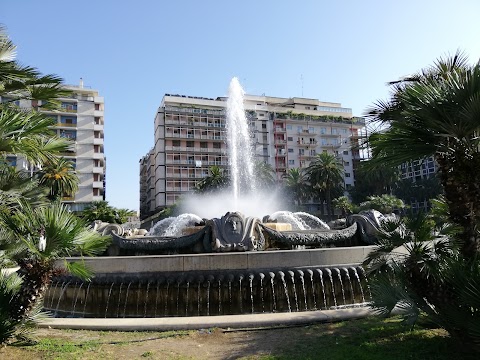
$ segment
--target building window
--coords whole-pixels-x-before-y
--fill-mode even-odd
[[[310,106],[305,106],[305,109],[310,110]]]
[[[77,104],[75,103],[62,102],[61,105],[61,107],[62,111],[67,112],[77,112]]]
[[[288,142],[289,141],[293,141],[293,137],[287,137]]]
[[[299,149],[299,155],[302,156],[304,155],[304,149]]]
[[[292,125],[286,125],[286,129],[288,130],[292,130]]]
[[[60,137],[64,138],[73,139],[71,140],[76,140],[76,131],[74,130],[61,130],[60,133]]]
[[[293,153],[294,151],[294,149],[290,148],[288,150],[289,153]]]
[[[343,153],[344,155],[348,155],[349,153],[349,151],[348,150],[344,150]]]
[[[325,134],[326,132],[326,128],[322,127],[321,129],[320,127],[320,134]]]
[[[295,163],[295,161],[293,160],[288,160],[288,164],[290,165],[294,165]]]
[[[262,123],[262,129],[266,129],[267,127],[266,123]]]
[[[99,109],[100,111],[100,104],[95,103],[97,104],[94,105],[94,109],[98,111]]]
[[[259,117],[264,117],[264,115],[265,114],[261,113],[260,112]]]
[[[186,144],[187,147],[192,148],[194,147],[194,141],[187,141]]]
[[[208,143],[206,142],[200,142],[200,148],[204,149],[208,148]]]
[[[77,119],[76,117],[68,116],[61,116],[61,117],[60,121],[61,125],[68,126],[75,126],[77,123]]]
[[[180,147],[181,145],[181,144],[180,140],[173,140],[172,143],[173,146],[176,147]]]
[[[220,149],[221,148],[221,144],[219,143],[213,143],[213,148],[216,149]]]
[[[345,177],[348,178],[352,177],[351,176],[351,174],[349,173],[345,173]]]
[[[307,128],[310,130],[308,130],[309,132],[310,133],[314,134],[315,133],[315,129],[316,128],[312,127]]]

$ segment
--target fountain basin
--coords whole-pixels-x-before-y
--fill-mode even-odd
[[[87,258],[84,263],[95,271],[96,275],[91,283],[85,283],[71,276],[56,277],[45,297],[44,308],[60,317],[105,317],[114,318],[143,317],[200,316],[295,312],[336,309],[362,306],[369,300],[364,272],[360,265],[373,246],[301,250],[184,255]],[[68,258],[67,261],[78,261],[80,258]]]

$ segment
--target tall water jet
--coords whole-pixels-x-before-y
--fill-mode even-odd
[[[250,133],[248,127],[248,123],[245,115],[244,102],[244,91],[239,83],[238,78],[234,77],[231,81],[229,86],[228,95],[226,117],[227,139],[229,155],[230,172],[234,205],[236,211],[240,192],[251,192],[255,190],[254,169],[254,165]]]

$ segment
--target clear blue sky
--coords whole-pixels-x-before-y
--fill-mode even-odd
[[[225,96],[230,78],[237,76],[248,93],[283,97],[302,96],[301,76],[303,76],[303,96],[340,103],[352,108],[355,115],[361,115],[374,101],[388,96],[387,82],[416,71],[430,64],[438,57],[462,49],[473,62],[480,58],[480,1],[476,0],[328,1],[242,0],[232,1],[194,0],[158,1],[150,0],[122,1],[0,0],[0,23],[5,25],[11,38],[18,47],[18,60],[45,73],[54,73],[64,78],[67,84],[77,84],[81,76],[86,85],[99,90],[105,98],[105,151],[107,158],[107,200],[115,207],[139,209],[138,161],[153,145],[153,120],[164,93],[174,93],[208,97]]]

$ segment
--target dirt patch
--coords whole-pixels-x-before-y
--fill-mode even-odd
[[[213,359],[236,359],[244,357],[254,358],[258,356],[271,354],[287,345],[296,338],[291,335],[292,329],[274,329],[254,331],[225,332],[221,329],[209,329],[194,331],[169,333],[155,332],[106,332],[75,330],[39,329],[36,335],[36,339],[56,338],[66,343],[85,344],[92,343],[96,345],[95,350],[82,352],[81,359],[98,359],[98,353],[102,353],[102,359]],[[48,358],[48,352],[44,356],[34,357],[27,355],[28,347],[10,347],[0,350],[0,358],[8,354],[9,360],[23,359]],[[64,358],[70,358],[67,353]]]

